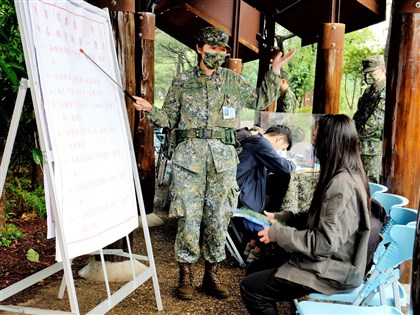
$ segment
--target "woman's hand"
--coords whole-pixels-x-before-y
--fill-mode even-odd
[[[290,51],[285,55],[284,56],[282,52],[278,52],[274,58],[273,59],[272,66],[272,70],[276,73],[280,73],[281,68],[290,60],[295,53],[295,51],[294,49]]]
[[[153,105],[143,98],[136,96],[132,96],[137,100],[135,101],[137,102],[133,103],[134,107],[138,110],[142,110],[147,112],[151,110],[153,107]]]
[[[275,213],[269,212],[268,212],[264,210],[264,214],[269,218],[269,222],[272,224],[276,222],[276,220],[274,214]]]
[[[268,233],[269,228],[265,226],[264,225],[264,229],[258,232],[259,237],[260,235],[260,240],[262,243],[269,244],[271,242],[269,238]]]

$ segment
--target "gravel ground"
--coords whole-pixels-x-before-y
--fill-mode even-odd
[[[176,220],[169,219],[166,210],[163,205],[167,187],[165,185],[157,187],[154,213],[164,221],[163,225],[149,228],[158,278],[164,311],[158,312],[151,278],[113,308],[107,314],[187,314],[248,314],[240,297],[239,284],[244,275],[244,269],[227,253],[227,259],[222,263],[221,274],[222,282],[229,287],[231,294],[227,299],[218,299],[208,296],[197,290],[194,300],[188,301],[178,300],[173,292],[178,280],[178,267],[174,259],[173,247],[176,231]],[[1,303],[52,310],[70,311],[69,300],[66,293],[62,301],[56,297],[61,283],[60,277],[56,277],[50,281],[42,282],[16,295],[7,301]],[[79,277],[77,273],[83,266],[79,262],[73,269],[77,297],[81,315],[87,313],[106,298],[106,288],[103,282],[93,282]],[[141,228],[134,231],[133,252],[142,255],[146,255],[144,244],[143,232]],[[203,277],[204,261],[200,259],[195,269],[195,286],[199,286]],[[295,314],[294,307],[288,303],[280,303],[279,308],[279,314],[290,315]],[[110,283],[111,293],[117,290],[124,284],[118,283]],[[0,314],[16,314],[0,311]],[[88,260],[84,257],[83,264]]]

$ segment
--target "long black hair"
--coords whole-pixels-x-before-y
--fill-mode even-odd
[[[316,154],[320,164],[320,178],[314,193],[313,201],[311,207],[320,205],[325,188],[333,177],[340,172],[345,171],[352,175],[359,175],[363,180],[368,198],[367,203],[370,212],[369,190],[367,178],[365,172],[361,159],[359,144],[359,137],[353,120],[344,114],[332,115],[334,114],[328,114],[321,117],[317,124],[317,131],[315,144]]]

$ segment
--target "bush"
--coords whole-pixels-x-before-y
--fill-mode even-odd
[[[6,213],[8,217],[20,216],[22,213],[27,212],[35,211],[40,218],[45,218],[46,214],[46,208],[45,201],[44,188],[41,186],[32,187],[29,180],[25,178],[17,179],[19,178],[15,178],[5,184],[6,190],[6,199],[5,197]]]
[[[15,225],[11,224],[7,224],[6,227],[5,232],[3,233],[0,232],[0,247],[3,246],[9,246],[12,242],[13,240],[18,239],[22,239],[23,237],[23,233],[19,231],[19,230]]]

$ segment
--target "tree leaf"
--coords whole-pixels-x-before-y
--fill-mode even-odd
[[[35,163],[39,165],[43,163],[43,158],[42,151],[38,148],[36,148],[32,150],[32,156]]]
[[[39,255],[36,251],[31,248],[31,249],[28,250],[26,256],[29,261],[34,262],[39,262]]]

